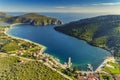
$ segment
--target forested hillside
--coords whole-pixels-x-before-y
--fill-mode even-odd
[[[55,27],[55,30],[62,32],[71,36],[76,37],[76,38],[85,40],[89,43],[96,46],[106,49],[110,51],[115,55],[113,56],[120,57],[120,15],[108,15],[106,16],[101,16],[85,19],[84,19],[77,21],[66,24],[61,26]]]
[[[42,15],[41,15],[37,13],[29,13],[17,16],[12,16],[8,14],[1,12],[0,13],[0,20],[4,20],[2,21],[13,24],[14,23],[22,23],[34,25],[40,26],[41,25],[52,25],[61,24],[63,23],[59,20],[55,18],[49,17]]]

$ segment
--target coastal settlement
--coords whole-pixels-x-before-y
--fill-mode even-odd
[[[14,56],[18,56],[30,59],[34,59],[44,64],[53,70],[57,71],[59,73],[65,77],[70,80],[74,79],[83,80],[92,80],[94,79],[99,80],[108,79],[106,80],[113,79],[119,80],[120,72],[120,68],[119,64],[117,67],[114,65],[117,65],[117,61],[113,58],[115,57],[107,57],[101,65],[94,71],[93,72],[92,65],[88,64],[88,69],[89,67],[90,71],[79,71],[76,69],[72,68],[72,61],[70,57],[68,58],[68,62],[64,64],[61,64],[58,59],[56,59],[50,55],[49,55],[46,53],[44,53],[44,50],[47,48],[41,45],[28,40],[23,39],[12,36],[11,36],[6,33],[9,28],[12,28],[15,24],[11,26],[1,26],[0,29],[0,45],[1,47],[0,52],[4,52],[9,54],[8,55]],[[109,73],[109,69],[113,69],[113,71],[116,70],[117,68],[117,73],[115,72],[113,72],[114,74],[113,76],[112,71],[110,72]],[[21,62],[25,62],[23,61],[21,60]],[[68,76],[72,76],[72,78],[70,77]],[[74,77],[76,78],[73,78]]]

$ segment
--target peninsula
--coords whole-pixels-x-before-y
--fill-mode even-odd
[[[33,25],[41,26],[41,25],[45,26],[46,25],[58,25],[63,23],[59,20],[58,19],[49,17],[35,13],[29,13],[22,15],[18,16],[14,16],[1,12],[0,13],[0,20],[4,20],[3,21],[11,24],[18,23],[23,23]]]

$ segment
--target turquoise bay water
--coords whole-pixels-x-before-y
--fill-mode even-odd
[[[50,25],[51,26],[39,26],[41,27],[29,25],[21,24],[23,25],[17,25],[11,29],[7,32],[8,34],[22,38],[24,38],[32,41],[43,45],[47,47],[46,51],[44,52],[54,56],[55,57],[59,59],[61,63],[67,62],[69,56],[70,58],[71,56],[72,60],[73,66],[76,66],[80,68],[80,69],[84,69],[85,71],[85,66],[88,64],[92,64],[94,67],[95,70],[102,62],[107,55],[109,55],[111,54],[107,51],[90,45],[85,42],[86,41],[79,40],[70,36],[63,34],[54,30],[54,26]],[[62,19],[67,20],[69,16],[69,15],[66,17],[62,16]],[[75,20],[73,19],[71,18],[71,20]],[[76,17],[75,19],[77,19]]]

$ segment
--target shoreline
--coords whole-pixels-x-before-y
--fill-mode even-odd
[[[25,23],[17,23],[9,25],[11,27],[6,29],[5,28],[4,34],[12,38],[25,41],[31,43],[32,43],[42,48],[40,49],[42,50],[40,50],[43,56],[48,56],[52,59],[55,61],[53,62],[55,62],[61,67],[64,69],[65,69],[64,64],[63,64],[59,61],[61,60],[57,58],[52,55],[49,54],[44,52],[47,48],[46,46],[40,44],[27,39],[21,38],[14,36],[11,35],[6,32],[9,30],[9,29],[14,27],[16,25],[23,24]]]
[[[110,50],[103,47],[100,47],[96,45],[94,45],[86,40],[84,39],[78,38],[73,36],[60,31],[56,30],[54,26],[54,30],[59,32],[60,33],[70,36],[77,39],[82,41],[94,47],[102,49],[109,52],[112,57],[112,54]]]
[[[6,28],[4,32],[7,36],[14,38],[14,39],[20,39],[20,40],[24,40],[24,41],[29,42],[39,46],[39,47],[41,47],[41,52],[44,53],[45,50],[48,48],[43,45],[40,44],[29,40],[27,39],[24,39],[24,38],[19,38],[20,37],[13,36],[7,33],[8,30],[11,28],[13,28],[15,25],[24,24],[24,23],[15,23],[15,24],[12,24],[10,25],[10,28],[7,28],[7,29]],[[106,59],[103,60],[103,62],[94,70],[96,72],[96,71],[99,68],[99,70],[102,68],[101,65],[103,65],[104,61],[106,61]],[[91,45],[89,42],[86,42],[85,40],[83,40],[84,41],[90,45]],[[49,56],[53,57],[52,55]],[[94,46],[94,47],[97,47],[97,46]],[[107,51],[109,52],[108,50],[106,50]],[[100,48],[99,46],[98,48]],[[101,48],[102,50],[103,48]],[[59,62],[61,64],[60,62]],[[93,45],[92,45],[93,46]],[[105,50],[105,49],[104,49]],[[49,55],[49,54],[48,54]],[[56,60],[56,59],[55,59]]]
[[[101,69],[109,62],[115,62],[115,58],[112,56],[110,57],[106,57],[99,67],[95,70],[95,72],[99,72],[103,70]]]
[[[5,28],[4,34],[12,38],[17,39],[24,40],[24,41],[32,43],[39,46],[40,47],[41,47],[42,54],[47,48],[47,47],[43,46],[45,45],[39,44],[37,43],[27,39],[21,38],[11,35],[7,33],[8,30],[16,25],[25,24],[23,23],[14,23],[16,24],[12,24],[8,25],[11,27],[6,29]]]
[[[84,39],[78,38],[73,36],[60,31],[55,29],[57,26],[56,27],[55,25],[54,30],[59,32],[60,33],[70,36],[77,39],[82,41],[94,47],[102,49],[109,52],[111,56],[113,56],[112,52],[108,49],[103,47],[100,47],[91,43]]]
[[[108,61],[107,57],[114,57],[110,50],[106,49],[107,48],[100,47],[96,45],[94,45],[86,40],[85,39],[81,39],[76,37],[71,36],[73,35],[65,34],[67,35],[77,39],[83,41],[88,44],[94,47],[102,49],[109,52],[110,53],[106,53],[111,55],[105,57],[105,59],[103,59],[103,61],[101,63],[94,71],[95,72],[99,69],[100,72],[100,69],[102,69],[101,65],[102,65],[107,61]],[[55,29],[55,28],[54,26],[54,30],[59,32],[59,33],[66,34],[62,32],[61,33],[60,31]]]

